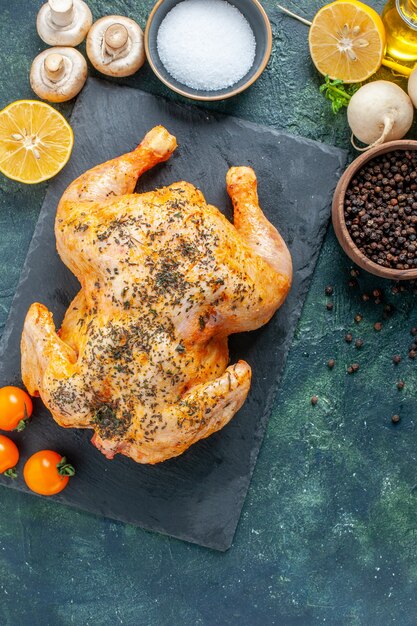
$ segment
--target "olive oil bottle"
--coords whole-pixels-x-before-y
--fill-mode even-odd
[[[387,56],[406,62],[417,60],[417,0],[389,0],[385,6],[382,16],[387,36]]]

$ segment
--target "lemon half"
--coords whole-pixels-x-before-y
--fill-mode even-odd
[[[346,83],[355,83],[365,81],[380,68],[385,53],[386,37],[383,23],[379,15],[370,7],[356,0],[338,0],[325,6],[316,14],[309,32],[309,41],[311,57],[317,69],[324,75],[328,75],[332,79],[340,79]]]
[[[72,129],[63,116],[51,106],[43,102],[30,100],[21,100],[12,103],[0,112],[0,171],[7,177],[20,182],[30,184],[40,183],[53,177],[63,168],[70,158],[74,141]]]

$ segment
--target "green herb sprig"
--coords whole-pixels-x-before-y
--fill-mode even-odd
[[[339,79],[331,80],[327,74],[324,83],[320,86],[320,90],[331,103],[333,113],[336,114],[344,107],[348,106],[352,96],[357,92],[361,85],[359,84],[353,84],[345,85],[343,81]]]

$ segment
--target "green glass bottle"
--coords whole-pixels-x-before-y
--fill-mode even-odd
[[[387,36],[387,56],[396,59],[407,62],[417,60],[417,0],[389,0],[385,6],[382,16]]]

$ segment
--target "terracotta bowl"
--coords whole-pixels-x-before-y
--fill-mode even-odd
[[[397,270],[384,267],[377,264],[372,261],[362,253],[353,241],[346,226],[344,214],[344,205],[346,192],[352,180],[367,162],[381,155],[395,151],[417,150],[417,141],[407,140],[399,140],[386,143],[369,150],[356,159],[347,169],[341,178],[338,184],[333,198],[332,219],[337,238],[344,251],[358,266],[372,274],[381,277],[397,281],[402,280],[409,280],[417,278],[417,268],[406,270]]]
[[[153,71],[160,80],[172,90],[188,98],[201,101],[212,101],[228,99],[244,91],[257,80],[264,70],[269,60],[272,49],[272,31],[270,22],[266,13],[259,0],[227,0],[231,5],[236,6],[250,24],[256,40],[256,53],[253,65],[247,74],[233,86],[217,91],[207,91],[194,89],[179,82],[168,73],[159,57],[157,46],[157,34],[160,26],[167,13],[183,0],[158,0],[149,16],[145,31],[145,49],[147,58]]]

